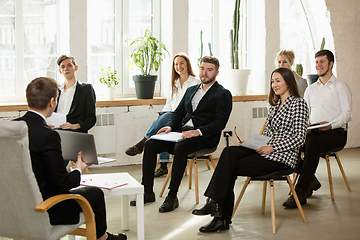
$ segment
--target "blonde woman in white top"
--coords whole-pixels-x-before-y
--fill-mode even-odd
[[[294,62],[295,56],[294,52],[291,50],[282,50],[277,54],[276,61],[276,67],[278,68],[282,67],[286,68],[291,69],[292,66]],[[298,75],[296,72],[292,71],[295,77],[296,83],[297,81],[298,88],[300,95],[303,99],[304,96],[304,93],[306,89],[308,86],[307,80]]]
[[[142,153],[145,141],[158,132],[158,130],[165,126],[171,116],[173,111],[176,109],[184,94],[187,88],[200,83],[200,79],[196,78],[191,66],[190,60],[188,56],[183,53],[179,53],[174,56],[173,61],[172,67],[171,88],[171,94],[167,97],[167,101],[162,111],[158,113],[158,118],[154,121],[146,134],[145,134],[143,139],[133,146],[126,149],[125,153],[130,156],[134,156],[138,154]],[[160,168],[155,171],[155,177],[161,176],[168,173],[167,164],[169,161],[169,153],[161,153],[159,156],[159,161],[161,164]]]

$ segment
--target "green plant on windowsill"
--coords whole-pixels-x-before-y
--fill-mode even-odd
[[[134,46],[135,47],[130,56],[129,61],[129,66],[131,70],[134,64],[141,69],[141,75],[146,76],[150,75],[152,69],[158,72],[161,63],[166,55],[161,51],[163,50],[169,54],[165,46],[166,45],[150,34],[152,33],[148,29],[145,31],[145,35],[137,38],[131,42],[130,42],[129,38],[125,41],[129,43],[129,46]]]
[[[120,82],[120,78],[117,78],[116,76],[117,72],[114,68],[114,70],[111,69],[111,67],[107,67],[106,69],[102,68],[101,71],[101,75],[99,79],[100,82],[110,88],[113,87],[117,86]]]

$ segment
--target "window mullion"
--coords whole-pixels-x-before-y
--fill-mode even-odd
[[[15,40],[16,70],[16,98],[20,100],[25,100],[24,91],[25,93],[24,74],[23,76],[24,63],[23,58],[24,60],[23,54],[24,56],[24,40],[23,35],[24,37],[23,30],[24,32],[23,23],[23,6],[22,1],[24,0],[15,0]]]

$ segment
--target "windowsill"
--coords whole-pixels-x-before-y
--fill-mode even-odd
[[[166,101],[166,97],[155,97],[152,99],[147,99],[125,98],[115,98],[115,100],[97,100],[96,107],[109,107],[128,106],[151,105],[163,105]],[[24,111],[28,110],[27,104],[24,102],[17,103],[0,103],[0,112],[19,111]],[[269,97],[266,95],[247,95],[245,96],[233,96],[233,102],[258,101],[266,101]]]

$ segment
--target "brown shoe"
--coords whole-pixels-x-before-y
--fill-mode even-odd
[[[315,176],[314,176],[311,183],[310,184],[308,191],[306,192],[306,196],[304,197],[309,198],[311,195],[312,197],[313,191],[317,191],[321,186],[321,184]]]
[[[166,174],[168,174],[168,169],[166,169],[168,168],[164,169],[160,167],[160,168],[157,169],[154,173],[154,177],[158,177],[162,176]]]
[[[131,146],[133,147],[128,147],[130,148],[126,149],[125,153],[130,156],[134,156],[138,154],[142,153],[143,149],[140,149],[140,150],[135,146]]]
[[[292,194],[282,205],[286,208],[297,208],[297,206],[294,198]],[[297,195],[301,205],[303,205],[307,203],[306,196],[305,198],[306,192],[303,191],[299,189],[295,189]]]

